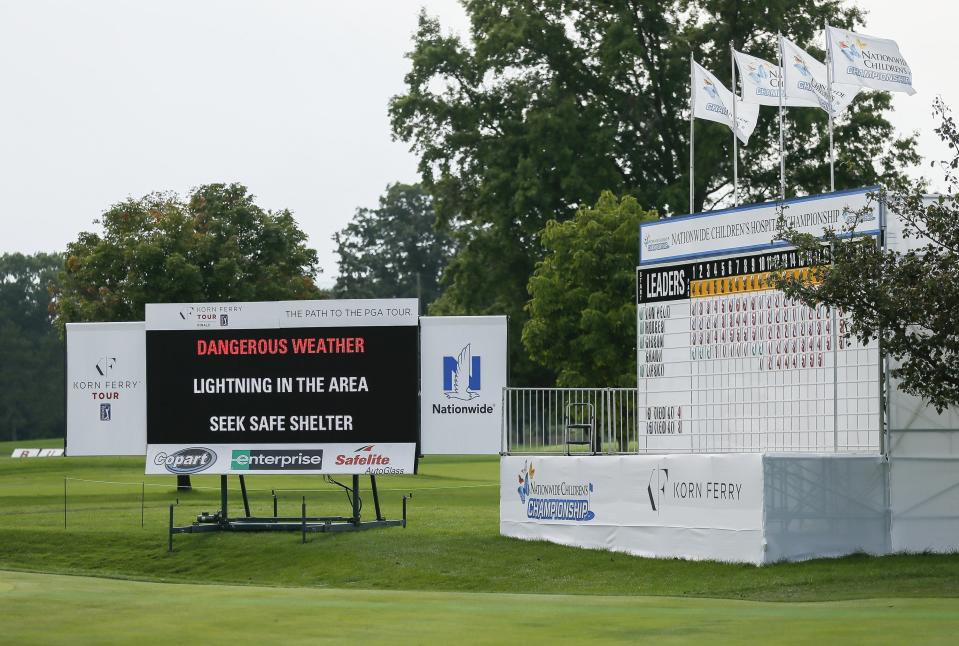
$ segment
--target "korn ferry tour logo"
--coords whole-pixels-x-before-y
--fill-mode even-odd
[[[471,355],[471,345],[467,344],[460,351],[457,357],[443,356],[443,391],[448,399],[469,400],[480,397],[481,381],[481,357]]]
[[[527,518],[534,520],[547,520],[585,522],[591,521],[596,517],[591,508],[591,498],[594,488],[591,482],[577,482],[535,480],[536,471],[532,462],[526,462],[518,477],[519,486],[517,490],[521,503],[525,505]]]

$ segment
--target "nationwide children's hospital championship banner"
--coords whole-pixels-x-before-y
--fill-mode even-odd
[[[147,405],[147,474],[341,473],[348,474],[413,473],[418,432],[418,304],[416,299],[354,300],[146,305]]]

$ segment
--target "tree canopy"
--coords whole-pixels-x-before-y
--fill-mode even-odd
[[[775,277],[785,293],[810,305],[823,304],[838,308],[850,314],[848,333],[863,342],[878,339],[885,354],[897,360],[891,375],[898,379],[900,388],[929,402],[939,410],[959,405],[959,286],[959,176],[959,131],[942,100],[936,100],[935,111],[943,119],[937,133],[957,155],[944,163],[946,192],[936,197],[928,196],[925,183],[903,180],[872,195],[873,200],[883,202],[889,216],[902,218],[903,240],[896,241],[898,249],[884,249],[874,238],[855,235],[856,218],[844,229],[827,232],[825,242],[832,250],[832,263],[817,269],[817,282],[803,282],[781,274]],[[784,227],[783,237],[802,251],[819,250],[824,242]]]
[[[0,438],[13,440],[40,437],[56,437],[63,433],[64,362],[63,345],[51,323],[49,290],[63,264],[63,254],[38,253],[33,255],[13,254],[0,254],[0,367]]]
[[[67,246],[66,260],[53,305],[59,327],[70,321],[143,320],[146,302],[244,301],[298,299],[323,297],[313,281],[318,271],[316,252],[306,246],[306,237],[288,210],[273,212],[262,209],[242,184],[209,184],[194,189],[185,201],[173,194],[155,193],[116,204],[101,216],[102,233],[85,232]]]
[[[414,37],[405,91],[390,101],[393,134],[417,152],[425,189],[433,195],[440,220],[458,222],[459,251],[445,273],[446,289],[433,310],[442,313],[508,313],[519,327],[524,319],[528,280],[542,251],[538,238],[547,221],[569,219],[581,205],[592,204],[604,189],[638,198],[639,203],[666,215],[688,211],[688,97],[690,53],[722,79],[731,76],[729,46],[775,61],[775,35],[779,30],[815,54],[823,51],[811,44],[826,19],[834,26],[853,27],[863,23],[863,13],[830,0],[768,0],[759,4],[732,0],[618,0],[601,4],[587,0],[467,0],[464,4],[470,19],[469,41],[444,33],[438,21],[422,14]],[[898,167],[917,162],[914,138],[898,138],[885,115],[891,107],[889,94],[863,92],[836,125],[837,187],[872,185],[894,175]],[[820,109],[788,110],[788,194],[824,191],[828,186],[826,115]],[[723,125],[699,121],[696,128],[696,211],[728,199],[731,179],[731,134]],[[778,194],[776,110],[765,107],[749,146],[741,149],[740,172],[743,200],[762,200]],[[544,378],[514,346],[514,376],[526,383]]]
[[[565,387],[610,386],[636,386],[636,350],[635,256],[638,248],[638,231],[640,222],[658,218],[656,211],[644,211],[633,197],[616,198],[612,193],[604,192],[594,207],[581,207],[573,218],[564,222],[549,221],[542,237],[546,257],[538,263],[529,283],[529,319],[525,325],[522,340],[531,358],[557,373],[557,385]]]
[[[339,261],[339,275],[333,290],[335,296],[345,298],[419,297],[424,308],[439,296],[441,272],[452,253],[452,239],[446,231],[436,227],[436,217],[431,198],[419,185],[395,183],[388,186],[384,195],[380,196],[378,209],[359,208],[348,226],[334,235]]]

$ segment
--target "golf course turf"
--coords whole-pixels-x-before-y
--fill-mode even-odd
[[[195,491],[178,495],[173,477],[143,477],[143,458],[63,458],[9,459],[12,443],[0,443],[0,622],[12,642],[131,641],[135,633],[156,642],[215,635],[217,640],[266,638],[282,625],[284,642],[370,638],[414,642],[441,639],[499,642],[522,637],[559,643],[591,638],[632,641],[654,635],[658,643],[706,638],[713,642],[762,639],[778,642],[842,641],[953,643],[959,628],[959,555],[864,556],[757,566],[653,559],[502,538],[498,532],[498,459],[433,456],[421,461],[421,475],[378,477],[385,515],[398,518],[403,493],[412,493],[408,527],[343,534],[313,534],[304,546],[298,533],[176,535],[174,553],[166,552],[168,508],[174,502],[177,524],[188,524],[201,511],[215,512],[219,502],[216,477],[193,477]],[[254,514],[272,514],[272,491],[277,490],[281,514],[297,514],[304,495],[311,515],[347,512],[343,491],[314,476],[260,476],[247,478]],[[238,491],[231,491],[231,514],[243,513]],[[59,441],[27,442],[16,446],[57,446]],[[204,585],[157,585],[146,581]]]

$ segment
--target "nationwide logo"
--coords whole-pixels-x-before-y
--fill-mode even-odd
[[[584,522],[592,521],[596,515],[591,509],[590,498],[594,488],[591,482],[578,483],[534,481],[535,469],[532,462],[526,463],[517,478],[520,484],[517,490],[521,502],[525,505],[527,518],[535,520],[554,520]]]
[[[105,377],[114,370],[117,359],[116,357],[100,357],[95,365],[96,370],[99,375]]]
[[[653,511],[659,512],[662,508],[662,504],[665,500],[666,494],[666,489],[669,479],[669,469],[665,468],[655,467],[652,471],[649,480],[647,491],[650,504]]]
[[[160,451],[154,458],[154,465],[163,466],[168,472],[179,475],[196,473],[206,470],[216,462],[217,456],[213,450],[201,447],[190,447],[168,454]]]
[[[670,242],[668,237],[653,238],[648,232],[644,238],[643,243],[646,250],[648,252],[670,248]]]
[[[479,397],[479,391],[481,387],[481,357],[471,355],[471,346],[468,342],[460,351],[457,357],[443,356],[443,391],[448,399],[469,400]]]
[[[233,450],[231,458],[231,471],[244,471],[267,470],[272,471],[295,470],[321,470],[323,461],[323,450],[319,449],[308,450],[270,449],[251,449],[247,450]]]

